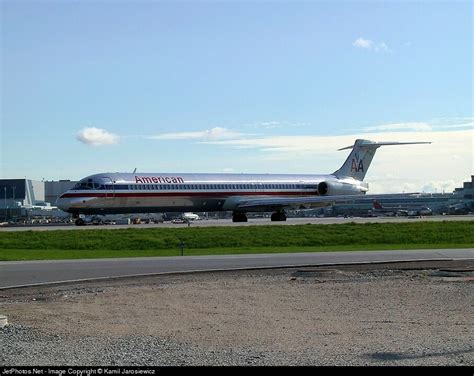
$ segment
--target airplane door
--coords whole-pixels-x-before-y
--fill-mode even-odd
[[[105,193],[105,200],[113,200],[115,197],[115,190],[114,183],[110,177],[103,177],[106,188]]]

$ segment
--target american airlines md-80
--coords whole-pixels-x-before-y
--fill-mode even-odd
[[[368,190],[368,183],[362,182],[378,147],[389,145],[425,144],[430,142],[375,142],[358,138],[353,145],[338,150],[353,149],[342,166],[334,173],[325,175],[297,174],[207,174],[181,173],[177,174],[161,173],[102,173],[89,176],[81,180],[70,190],[59,196],[56,205],[61,209],[71,213],[77,218],[76,225],[85,224],[78,215],[134,213],[147,213],[173,211],[233,211],[233,222],[247,222],[246,212],[273,211],[271,221],[286,221],[285,209],[306,209],[325,206],[349,200],[365,194]]]

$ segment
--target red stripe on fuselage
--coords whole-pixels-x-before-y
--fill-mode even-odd
[[[220,197],[218,198],[236,196],[314,196],[319,194],[316,192],[266,192],[259,191],[261,192],[168,192],[164,193],[160,192],[146,192],[102,193],[66,193],[59,197],[61,198],[84,197],[106,197],[110,198],[121,197],[173,197],[180,196],[203,197]]]

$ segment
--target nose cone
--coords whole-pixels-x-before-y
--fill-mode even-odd
[[[56,206],[61,210],[68,212],[70,208],[70,204],[68,199],[63,197],[65,195],[60,195],[62,196],[58,197],[55,203]]]

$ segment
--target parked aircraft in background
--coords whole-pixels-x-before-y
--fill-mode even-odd
[[[417,208],[413,208],[409,210],[408,211],[408,216],[426,216],[433,215],[433,213],[431,209],[429,207],[423,206],[424,207]]]
[[[347,202],[366,194],[369,184],[363,181],[377,149],[382,146],[392,145],[425,144],[430,142],[375,142],[358,138],[353,145],[339,150],[353,149],[340,169],[330,174],[323,175],[301,174],[199,174],[189,173],[185,174],[151,173],[103,173],[89,176],[81,180],[70,190],[61,195],[58,199],[56,205],[63,210],[72,213],[76,218],[81,214],[101,214],[134,213],[206,211],[233,211],[233,222],[247,222],[246,212],[264,212],[273,211],[271,221],[286,221],[285,209],[306,209],[327,206],[337,202]],[[75,223],[81,224],[81,217]]]
[[[415,207],[408,207],[394,206],[390,207],[384,206],[379,202],[375,198],[373,201],[373,209],[369,212],[373,215],[398,216],[424,216],[433,214],[431,209],[425,206]]]
[[[447,209],[449,214],[458,214],[462,215],[463,214],[467,214],[470,212],[469,208],[466,203],[464,203],[460,202],[460,203],[453,204],[448,206]]]
[[[407,216],[409,211],[405,208],[400,207],[402,206],[390,206],[392,207],[383,206],[381,203],[374,199],[373,202],[372,210],[370,210],[370,214],[376,216],[380,215],[387,216]]]

